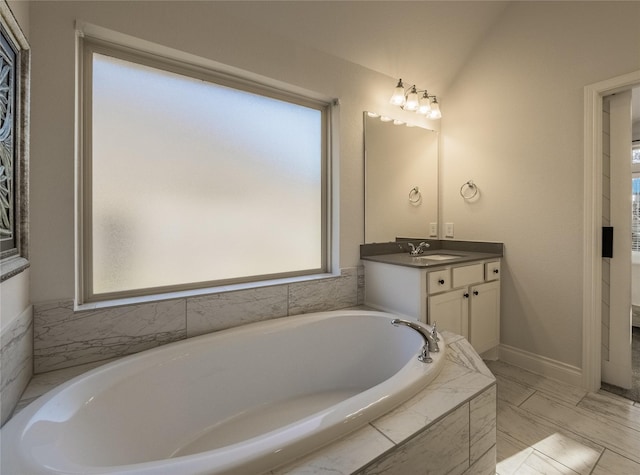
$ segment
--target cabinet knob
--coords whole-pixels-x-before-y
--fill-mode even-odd
[[[469,298],[469,293],[465,292],[463,295],[464,298]]]
[[[498,274],[499,272],[499,270],[498,269],[494,269],[493,272],[494,274]]]
[[[479,293],[476,289],[475,291],[474,289],[473,294],[477,296]]]
[[[439,279],[438,282],[441,286],[442,285],[445,283],[445,280],[443,279]]]

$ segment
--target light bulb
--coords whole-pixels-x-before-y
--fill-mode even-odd
[[[434,96],[434,100],[431,104],[431,111],[429,117],[432,119],[439,119],[442,117],[439,105],[436,98]]]
[[[425,91],[421,98],[419,100],[419,106],[417,112],[418,113],[424,115],[428,115],[431,111],[431,105],[427,92]]]
[[[419,104],[419,100],[417,91],[415,85],[414,85],[411,90],[407,96],[406,101],[404,105],[404,110],[414,111],[418,110]]]
[[[394,90],[393,94],[390,99],[391,104],[399,106],[403,106],[405,103],[404,86],[401,79],[399,79],[398,83]]]

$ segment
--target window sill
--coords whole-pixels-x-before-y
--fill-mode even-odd
[[[23,257],[15,256],[16,257],[5,258],[0,264],[0,282],[3,282],[8,279],[17,275],[25,270],[30,267],[29,261]]]
[[[313,281],[335,278],[341,274],[323,273],[318,274],[286,278],[235,284],[222,286],[188,290],[141,296],[109,300],[80,304],[74,303],[74,311],[82,311],[102,309],[132,305],[137,305],[186,298],[204,296],[229,292],[289,284],[294,283]]]

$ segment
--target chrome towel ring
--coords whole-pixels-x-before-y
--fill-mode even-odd
[[[460,191],[460,195],[466,200],[472,199],[476,196],[478,192],[478,188],[472,180],[469,180],[461,186]]]
[[[410,190],[409,195],[409,202],[413,204],[420,202],[422,197],[420,192],[418,186],[416,186]]]

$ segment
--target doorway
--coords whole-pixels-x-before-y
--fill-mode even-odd
[[[633,305],[640,310],[640,155],[632,155],[633,123],[640,125],[638,116],[639,108],[632,106],[634,96],[637,102],[640,89],[623,91],[603,98],[603,200],[602,226],[613,226],[613,257],[603,257],[602,314],[602,389],[640,402],[640,383],[639,338],[632,338],[631,319]],[[632,348],[637,351],[634,359]],[[635,368],[631,363],[635,360]]]
[[[590,391],[596,391],[601,387],[602,355],[602,282],[603,270],[601,250],[602,246],[602,226],[603,182],[602,178],[603,162],[603,122],[602,117],[603,97],[640,87],[640,70],[628,74],[587,86],[584,88],[585,107],[584,138],[584,229],[583,254],[583,347],[582,368],[583,386]]]

